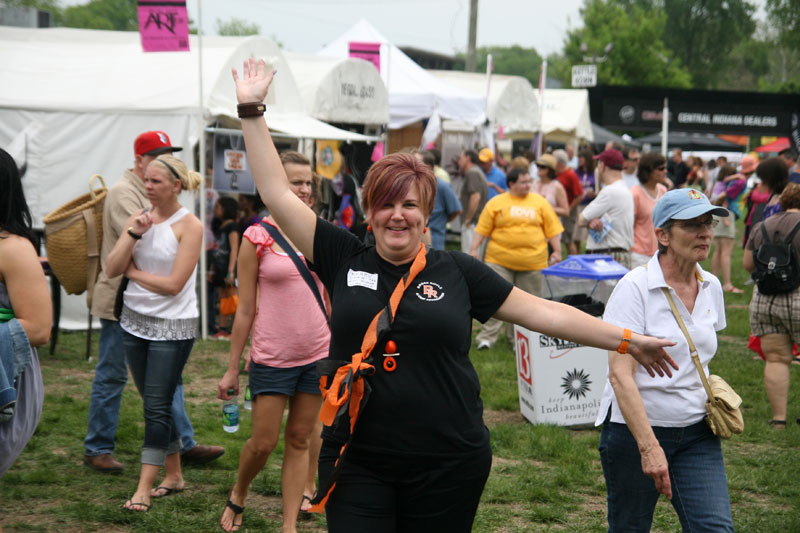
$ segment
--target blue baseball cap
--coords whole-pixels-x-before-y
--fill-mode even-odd
[[[712,205],[704,194],[694,189],[688,188],[670,190],[660,198],[654,208],[652,216],[655,229],[661,227],[670,219],[683,220],[692,219],[708,213],[726,218],[730,212],[722,207]]]

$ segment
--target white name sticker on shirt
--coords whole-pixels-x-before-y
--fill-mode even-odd
[[[377,290],[378,277],[378,273],[371,273],[349,269],[347,276],[347,285],[351,287],[354,286],[361,286],[373,290]]]

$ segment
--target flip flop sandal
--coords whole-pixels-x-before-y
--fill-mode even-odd
[[[234,513],[233,520],[231,526],[238,529],[242,526],[243,522],[243,513],[246,507],[236,505],[230,500],[230,496],[232,493],[233,487],[229,494],[228,499],[226,503],[226,507],[231,509]],[[237,515],[242,519],[237,523],[236,520]]]
[[[131,512],[146,512],[150,510],[151,506],[152,505],[141,502],[133,502],[132,500],[128,500],[125,505],[122,506],[122,509]],[[133,506],[137,506],[144,507],[144,509],[134,509]],[[127,504],[131,504],[130,505],[126,507]]]
[[[305,502],[311,503],[312,498],[304,494],[302,498],[301,505],[299,512],[299,517],[302,519],[309,519],[312,517],[312,513],[307,509],[302,508]]]
[[[155,489],[156,493],[163,490],[164,492],[160,494],[151,494],[151,498],[161,498],[165,497],[182,492],[185,488],[175,488],[164,486],[160,486]]]

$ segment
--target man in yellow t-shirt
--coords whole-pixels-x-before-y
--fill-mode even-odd
[[[541,270],[554,263],[561,261],[561,246],[560,237],[564,229],[551,205],[543,196],[530,192],[532,180],[527,170],[514,168],[507,175],[508,191],[492,198],[485,206],[479,218],[471,246],[470,254],[477,258],[479,248],[485,239],[490,238],[485,255],[486,264],[505,279],[526,292],[539,296],[541,292],[542,282]],[[493,318],[486,322],[477,337],[478,349],[489,348],[496,340],[503,322]],[[548,242],[553,250],[548,256]]]

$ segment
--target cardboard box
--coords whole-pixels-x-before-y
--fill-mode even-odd
[[[520,409],[524,417],[534,424],[542,423],[566,426],[580,426],[593,425],[600,405],[605,384],[608,364],[608,355],[607,351],[562,340],[515,326],[515,341]]]

